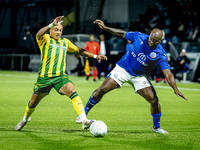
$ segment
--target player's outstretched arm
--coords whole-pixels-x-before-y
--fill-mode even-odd
[[[42,28],[37,32],[36,37],[39,39],[41,39],[45,33],[49,31],[53,26],[56,26],[63,22],[62,19],[64,16],[59,16],[55,18],[53,22],[49,25],[46,26]]]
[[[163,69],[163,74],[165,75],[166,79],[170,86],[174,89],[174,93],[178,96],[180,96],[184,99],[187,100],[187,99],[178,89],[175,81],[174,76],[169,69],[165,69],[164,71]]]
[[[103,23],[104,22],[98,19],[94,21],[94,25],[95,24],[99,25],[100,28],[106,31],[111,33],[117,37],[121,38],[125,38],[126,31],[120,30],[122,29],[117,29],[105,26],[105,24]]]
[[[103,55],[94,55],[94,54],[89,52],[84,49],[80,48],[78,48],[79,52],[78,53],[83,56],[92,58],[96,58],[98,60],[107,60],[107,57]]]

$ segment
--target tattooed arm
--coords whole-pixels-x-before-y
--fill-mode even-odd
[[[103,22],[103,21],[97,19],[97,20],[94,21],[94,25],[95,24],[99,25],[100,28],[110,33],[111,33],[117,37],[121,38],[125,38],[126,31],[120,30],[122,29],[117,29],[105,26]]]

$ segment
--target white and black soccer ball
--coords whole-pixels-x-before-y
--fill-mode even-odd
[[[107,125],[102,121],[96,121],[92,123],[90,127],[90,131],[93,136],[96,137],[102,137],[106,135],[107,131]]]

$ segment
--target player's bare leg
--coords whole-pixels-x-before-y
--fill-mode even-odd
[[[73,106],[75,110],[78,114],[79,115],[78,118],[79,118],[81,123],[83,122],[82,127],[84,129],[86,129],[90,127],[90,125],[96,120],[88,120],[86,116],[83,104],[81,99],[78,95],[76,91],[73,83],[69,82],[68,82],[59,89],[59,92],[69,97],[72,101]]]
[[[117,88],[118,85],[116,81],[111,78],[106,78],[100,87],[93,92],[87,103],[85,107],[85,109],[86,115],[89,111],[89,110],[101,100],[103,96],[104,95],[108,92],[116,88]],[[76,120],[76,123],[81,123],[80,118],[79,120],[79,116]]]
[[[168,132],[160,128],[160,122],[161,112],[161,108],[158,97],[157,98],[156,92],[153,86],[149,86],[151,87],[147,87],[139,90],[137,92],[149,102],[151,106],[150,105],[150,109],[153,119],[153,123],[154,127],[153,128],[153,132],[162,133],[168,133]]]
[[[31,108],[35,108],[39,103],[47,94],[46,93],[36,94],[33,93],[30,101],[29,100],[29,105]]]
[[[111,78],[106,78],[100,87],[93,92],[91,96],[93,100],[96,100],[94,101],[99,102],[105,94],[114,89],[118,87],[118,83],[114,80]]]
[[[159,103],[159,101],[154,88],[151,86],[152,87],[148,87],[138,90],[137,92],[143,97],[151,104],[151,109],[150,107],[151,111],[151,114],[156,114],[161,113],[161,107]]]
[[[15,129],[16,131],[20,131],[26,124],[28,122],[31,120],[30,116],[33,112],[35,109],[35,108],[39,103],[42,99],[43,98],[48,94],[45,93],[37,94],[33,93],[31,99],[27,105],[26,108],[24,116],[22,120],[16,125]]]
[[[85,109],[86,115],[90,110],[91,108],[99,102],[106,93],[118,87],[118,83],[114,80],[111,78],[106,78],[100,87],[93,92],[87,103],[85,107]]]

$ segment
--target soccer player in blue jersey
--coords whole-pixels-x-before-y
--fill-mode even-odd
[[[139,94],[149,102],[151,107],[151,114],[153,118],[153,132],[160,133],[169,133],[160,127],[161,109],[160,103],[155,90],[146,76],[152,71],[155,67],[160,66],[169,84],[173,89],[175,94],[181,97],[186,100],[187,99],[178,89],[173,75],[170,70],[170,68],[166,54],[160,43],[164,35],[164,31],[157,29],[153,29],[149,35],[143,34],[139,32],[126,32],[120,29],[111,28],[104,25],[104,23],[100,20],[95,20],[93,23],[99,25],[100,28],[106,31],[111,33],[120,38],[125,38],[128,40],[133,41],[129,49],[121,59],[117,62],[116,66],[110,73],[99,88],[94,91],[86,104],[85,109],[86,115],[90,111],[92,107],[98,103],[106,93],[112,90],[122,86],[125,82],[130,84],[135,90],[135,92]],[[76,120],[77,123],[80,123],[79,117]]]

